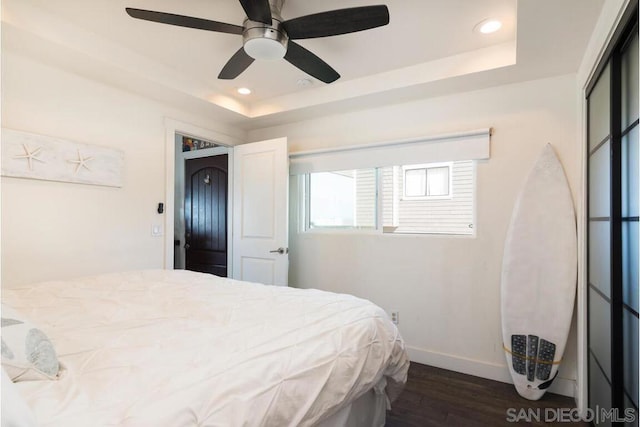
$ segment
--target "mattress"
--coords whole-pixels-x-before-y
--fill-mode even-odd
[[[155,270],[104,275],[66,281],[56,281],[3,290],[3,302],[19,310],[46,332],[54,344],[62,367],[59,380],[25,381],[16,384],[42,426],[304,426],[317,424],[372,389],[377,393],[395,394],[405,381],[409,363],[402,338],[383,310],[370,302],[353,296],[320,291],[268,286],[180,270]]]

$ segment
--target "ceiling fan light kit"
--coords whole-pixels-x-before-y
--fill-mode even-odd
[[[271,4],[271,13],[272,19],[271,24],[267,24],[260,22],[246,19],[243,24],[244,29],[243,34],[243,47],[246,53],[251,57],[255,59],[274,60],[284,58],[287,51],[289,37],[282,27],[282,19],[273,4]],[[282,0],[278,3],[282,4]]]
[[[244,50],[249,56],[255,59],[270,60],[282,59],[285,55],[287,51],[288,39],[285,34],[275,31],[267,29],[265,32],[270,34],[263,34],[255,35],[255,33],[263,33],[262,29],[256,28],[248,29],[243,35],[244,41]],[[269,36],[274,36],[273,38]]]
[[[217,77],[221,79],[234,79],[250,66],[255,59],[277,60],[282,58],[311,76],[326,83],[331,83],[341,76],[328,64],[311,52],[293,41],[299,39],[317,38],[345,34],[383,26],[389,23],[389,9],[383,5],[358,7],[341,9],[304,16],[285,21],[280,14],[284,0],[239,0],[247,16],[242,26],[218,22],[200,18],[132,8],[126,8],[126,12],[133,18],[172,25],[224,33],[242,35],[244,44],[225,65]]]

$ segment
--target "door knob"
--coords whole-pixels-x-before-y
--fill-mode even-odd
[[[188,243],[187,242],[184,246],[185,250],[188,250],[190,248],[190,244]]]
[[[275,250],[271,250],[270,253],[273,253],[284,254],[289,252],[288,248],[285,248],[281,247]]]

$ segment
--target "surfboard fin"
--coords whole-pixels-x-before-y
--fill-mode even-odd
[[[556,373],[552,379],[543,383],[541,383],[538,387],[539,390],[544,390],[550,387],[553,382],[557,376],[558,375],[558,371],[556,371]]]

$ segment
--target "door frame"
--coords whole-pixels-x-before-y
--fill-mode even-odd
[[[165,176],[164,243],[164,256],[163,265],[165,269],[174,269],[174,246],[175,196],[174,192],[175,178],[175,164],[176,146],[175,137],[176,133],[196,139],[207,140],[228,148],[245,142],[235,137],[171,118],[164,118],[165,130]],[[233,149],[228,149],[228,189],[227,224],[228,236],[232,235],[233,178]],[[233,266],[231,262],[233,253],[233,243],[228,241],[228,276],[233,275]]]

